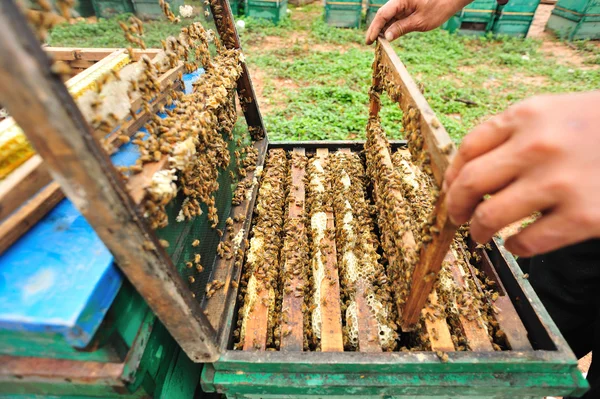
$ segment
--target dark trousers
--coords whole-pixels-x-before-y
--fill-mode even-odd
[[[600,240],[591,240],[586,242],[528,259],[518,260],[525,272],[529,273],[529,280],[549,313],[577,357],[581,358],[593,350],[598,359],[592,362],[587,378],[591,388],[583,398],[600,398]]]

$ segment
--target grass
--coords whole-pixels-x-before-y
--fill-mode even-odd
[[[350,139],[363,138],[367,117],[368,92],[370,84],[373,49],[364,45],[364,30],[332,28],[323,22],[321,5],[311,5],[300,8],[291,8],[291,18],[286,18],[277,26],[265,21],[245,18],[245,28],[240,34],[249,65],[255,76],[260,70],[262,98],[258,100],[263,105],[265,124],[272,140]],[[458,141],[478,123],[514,103],[534,94],[592,90],[600,87],[600,70],[595,64],[600,56],[596,46],[583,42],[574,51],[586,59],[582,67],[542,51],[542,41],[528,39],[456,36],[440,30],[430,32],[409,34],[394,43],[395,49],[413,77],[423,89],[426,98],[454,140]],[[55,29],[50,36],[50,44],[64,46],[113,47],[126,45],[116,21],[101,20],[96,24],[78,24]],[[390,137],[402,137],[400,126],[401,113],[397,106],[385,100],[381,114],[383,123]],[[159,46],[159,40],[178,31],[180,27],[164,22],[147,23],[146,43],[150,46]]]

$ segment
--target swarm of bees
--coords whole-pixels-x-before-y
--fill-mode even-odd
[[[276,329],[279,323],[281,311],[282,287],[280,272],[281,267],[280,254],[283,244],[283,236],[288,185],[289,165],[286,154],[283,150],[272,150],[268,154],[256,202],[255,213],[253,220],[254,224],[245,266],[240,287],[240,294],[244,304],[240,310],[238,323],[240,340],[236,347],[241,348],[244,342],[248,317],[261,297],[267,301],[264,305],[268,307],[267,348],[279,348],[280,342],[280,329]]]

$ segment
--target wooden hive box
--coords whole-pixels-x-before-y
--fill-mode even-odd
[[[376,321],[369,319],[357,298],[358,315],[358,347],[350,352],[344,342],[340,319],[339,284],[323,285],[321,297],[327,297],[327,304],[323,303],[321,332],[318,351],[310,350],[303,343],[303,321],[302,296],[312,294],[296,287],[307,283],[296,276],[285,281],[280,300],[282,306],[274,308],[281,325],[276,344],[269,340],[268,290],[260,289],[252,306],[244,314],[244,293],[239,290],[237,282],[243,283],[244,268],[234,260],[217,259],[211,277],[228,283],[202,304],[217,332],[223,352],[217,361],[204,366],[201,382],[204,391],[222,393],[232,398],[387,397],[536,397],[548,395],[575,395],[584,391],[586,383],[578,370],[575,358],[512,256],[504,248],[500,239],[495,238],[489,247],[477,246],[467,238],[463,249],[473,261],[459,267],[453,254],[446,257],[455,282],[459,286],[474,276],[486,276],[496,287],[496,294],[492,296],[495,319],[505,335],[502,348],[484,331],[477,319],[461,318],[456,324],[464,334],[468,350],[459,350],[449,335],[447,321],[424,318],[424,328],[429,334],[429,351],[383,351],[377,339]],[[418,110],[417,123],[430,156],[434,175],[443,176],[446,133],[389,44],[381,39],[377,50],[380,63],[375,72],[376,79],[387,80],[400,90],[395,96],[406,116],[410,106]],[[259,166],[265,166],[259,179],[266,179],[273,169],[263,161],[282,151],[311,159],[326,159],[327,154],[362,153],[364,142],[267,142],[260,144]],[[311,194],[308,167],[291,160],[288,171],[290,180],[288,206],[283,214],[283,226],[293,223]],[[255,184],[247,201],[233,209],[232,217],[246,215],[241,227],[245,238],[252,229],[252,217],[257,215],[256,200],[260,203],[259,184]],[[278,267],[280,272],[287,273],[286,245],[303,246],[298,238],[286,243],[284,226]],[[334,254],[329,254],[325,263],[335,273],[344,273]],[[390,153],[406,151],[406,141],[391,142]],[[245,337],[240,338],[238,326],[241,316],[246,314]],[[253,241],[241,245],[247,256]],[[371,112],[376,115],[379,108],[372,101]],[[309,228],[308,216],[300,232]],[[328,216],[328,227],[333,226],[333,216]],[[343,251],[338,242],[337,251]],[[436,164],[435,157],[443,160]]]

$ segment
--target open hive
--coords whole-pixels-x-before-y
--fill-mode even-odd
[[[384,244],[390,238],[382,233],[386,203],[377,202],[376,182],[367,175],[369,155],[343,148],[333,152],[321,147],[310,153],[299,147],[293,150],[273,149],[269,151],[261,176],[249,246],[240,287],[241,305],[237,324],[235,348],[249,350],[362,351],[428,350],[441,351],[490,351],[531,349],[526,331],[509,302],[494,303],[501,297],[496,282],[475,267],[471,258],[481,256],[469,251],[461,230],[456,236],[415,332],[403,333],[399,326],[395,299],[410,277],[410,270],[391,270],[390,256],[398,256]],[[407,197],[405,228],[419,243],[424,240],[433,202],[435,183],[413,160],[408,149],[403,146],[392,151],[393,171],[399,176],[398,187]],[[372,121],[369,130],[369,138],[383,134],[377,123]]]

